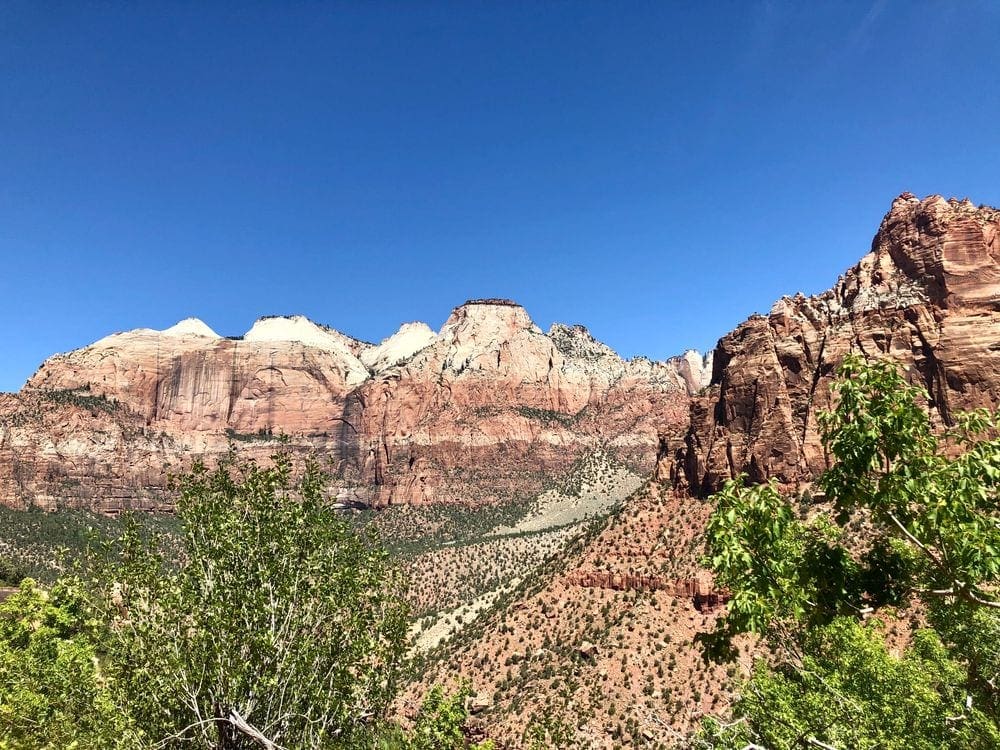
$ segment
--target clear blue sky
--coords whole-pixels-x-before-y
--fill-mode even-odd
[[[51,3],[6,1],[0,9],[0,390],[16,390],[46,356],[134,326],[165,327],[186,316],[199,316],[222,334],[242,334],[259,315],[300,313],[362,338],[378,340],[409,319],[440,326],[452,307],[470,297],[505,296],[523,303],[539,325],[580,322],[624,355],[668,356],[690,347],[705,349],[750,313],[766,310],[781,293],[822,291],[864,254],[891,199],[905,189],[1000,205],[1000,2],[720,3],[455,2],[273,3]]]

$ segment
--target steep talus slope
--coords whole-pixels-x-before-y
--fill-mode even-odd
[[[563,738],[561,744],[542,743],[546,746],[590,748],[666,747],[708,713],[725,713],[729,673],[740,667],[705,666],[693,641],[695,635],[713,628],[720,598],[698,564],[709,503],[679,497],[651,481],[625,501],[621,509],[524,577],[518,590],[499,599],[492,609],[430,654],[419,679],[405,692],[396,709],[404,716],[413,715],[428,687],[436,683],[451,684],[459,676],[469,678],[483,708],[472,723],[504,747],[529,747],[524,733],[555,727]]]
[[[956,410],[1000,405],[1000,263],[1000,211],[934,195],[923,200],[905,193],[895,200],[879,228],[870,252],[830,290],[814,297],[799,295],[779,299],[767,316],[755,315],[720,340],[715,350],[712,380],[706,392],[692,399],[689,430],[681,441],[666,436],[661,445],[658,475],[695,494],[710,494],[726,479],[745,471],[754,482],[773,477],[792,488],[812,479],[826,467],[815,416],[817,410],[829,407],[829,385],[836,366],[848,351],[894,359],[906,367],[912,380],[925,386],[930,395],[928,406],[938,424],[949,424]]]
[[[481,502],[534,494],[548,472],[563,470],[584,452],[602,444],[640,470],[649,471],[655,463],[658,430],[684,431],[690,392],[704,375],[695,356],[657,363],[646,360],[624,361],[581,328],[556,327],[547,335],[535,326],[522,307],[506,300],[473,300],[455,309],[439,333],[420,323],[409,323],[378,345],[364,343],[300,316],[262,318],[241,338],[224,338],[192,318],[164,331],[144,329],[111,335],[87,347],[48,358],[19,394],[7,396],[0,410],[0,501],[10,505],[79,505],[106,510],[163,503],[168,469],[186,468],[198,457],[211,461],[235,445],[242,452],[265,457],[280,448],[299,455],[319,454],[335,473],[341,498],[379,504],[448,501]]]

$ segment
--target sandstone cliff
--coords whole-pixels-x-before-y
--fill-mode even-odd
[[[812,480],[826,465],[815,418],[816,410],[830,407],[829,385],[836,366],[848,351],[896,360],[905,366],[911,379],[929,391],[928,406],[935,420],[948,425],[955,410],[1000,406],[1000,211],[934,195],[920,200],[906,192],[895,200],[873,240],[871,251],[830,290],[814,297],[783,297],[766,316],[754,316],[720,340],[715,350],[711,382],[706,392],[692,399],[689,430],[681,441],[665,436],[661,444],[658,475],[695,494],[710,494],[727,479],[745,471],[754,482],[772,478],[792,488]]]
[[[321,455],[337,477],[340,498],[380,504],[446,501],[489,501],[537,491],[547,473],[567,468],[581,453],[602,444],[639,469],[650,470],[655,462],[658,431],[683,432],[687,417],[689,393],[703,386],[708,374],[701,357],[693,354],[665,362],[622,359],[580,327],[555,326],[544,334],[520,306],[505,300],[473,300],[456,308],[438,333],[421,323],[409,323],[376,346],[297,316],[261,318],[243,337],[224,338],[192,318],[164,331],[143,329],[111,335],[91,345],[47,360],[17,395],[4,395],[0,410],[0,502],[19,507],[29,503],[91,507],[110,512],[129,506],[156,507],[169,500],[165,492],[168,475],[200,458],[212,461],[234,445],[242,452],[263,458],[279,449]]]

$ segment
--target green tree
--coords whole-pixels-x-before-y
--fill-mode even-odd
[[[556,750],[573,747],[578,744],[575,738],[574,727],[564,719],[550,713],[541,714],[537,713],[531,716],[523,736],[528,750]]]
[[[289,459],[279,456],[271,467],[228,460],[212,472],[200,465],[180,480],[177,513],[182,525],[180,561],[163,560],[153,539],[136,523],[120,539],[120,558],[104,576],[113,583],[106,594],[114,619],[110,644],[122,691],[120,698],[160,747],[198,747],[231,750],[278,746],[298,749],[346,747],[369,743],[395,693],[405,648],[407,620],[399,576],[381,546],[370,536],[354,529],[332,511],[323,495],[324,477],[313,465],[294,483]]]
[[[468,715],[464,702],[472,694],[468,684],[464,684],[452,694],[447,694],[441,686],[435,685],[425,697],[415,723],[408,747],[412,750],[461,750],[466,747],[462,726]]]
[[[408,731],[397,725],[387,726],[379,737],[378,750],[493,750],[494,744],[491,739],[478,743],[470,743],[465,736],[464,726],[469,716],[467,703],[473,692],[468,682],[462,682],[454,692],[449,693],[440,685],[433,686],[424,698],[412,728]]]
[[[493,743],[488,740],[471,746],[466,740],[463,727],[468,717],[467,702],[472,695],[471,685],[464,681],[454,693],[446,693],[441,686],[435,685],[425,697],[406,746],[407,750],[463,750],[467,748],[474,750],[491,750]]]
[[[923,715],[912,705],[900,719],[911,718],[912,740],[930,746],[975,747],[965,729],[990,719],[988,739],[995,738],[998,641],[985,635],[999,633],[1000,521],[997,488],[1000,477],[1000,442],[997,418],[984,410],[955,417],[955,426],[939,435],[931,428],[925,392],[909,384],[895,364],[846,357],[834,387],[838,397],[835,409],[819,416],[823,440],[835,464],[817,482],[826,497],[801,520],[773,484],[748,487],[740,480],[729,483],[717,497],[717,507],[708,524],[706,561],[733,596],[715,631],[701,638],[709,658],[733,657],[735,635],[756,632],[777,650],[775,672],[759,667],[736,708],[760,735],[771,712],[783,711],[783,723],[800,730],[798,738],[846,737],[846,746],[886,746],[878,727],[898,727],[880,706],[878,696],[847,680],[851,674],[896,675],[891,686],[899,696],[917,696],[930,713]],[[926,604],[935,633],[918,633],[913,647],[900,659],[887,655],[880,634],[843,619],[860,619],[887,605],[905,605],[917,599]],[[796,746],[790,734],[774,741],[775,748]],[[837,712],[840,696],[859,710]],[[956,691],[960,685],[969,696],[956,710]],[[951,653],[936,650],[942,639]],[[944,677],[929,679],[935,669]]]
[[[139,736],[115,704],[113,687],[105,670],[100,648],[107,634],[77,582],[69,579],[61,581],[49,592],[42,590],[30,579],[25,579],[18,590],[0,605],[0,747],[4,750],[122,750],[135,746]]]
[[[915,632],[912,645],[900,656],[892,655],[877,624],[862,624],[852,618],[838,617],[829,623],[804,630],[797,642],[798,658],[783,658],[774,667],[758,661],[751,678],[743,686],[735,710],[741,721],[725,726],[713,719],[706,722],[699,736],[702,746],[740,749],[755,745],[775,750],[806,747],[860,750],[937,750],[950,747],[987,750],[1000,746],[1000,731],[986,714],[967,704],[967,675],[965,669],[949,656],[937,635],[927,628]]]

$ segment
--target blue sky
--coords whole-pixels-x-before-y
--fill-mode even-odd
[[[0,390],[16,390],[47,355],[88,343],[114,330],[166,326],[194,314],[223,334],[241,334],[260,315],[300,313],[361,338],[378,340],[409,319],[440,327],[452,307],[471,297],[500,296],[518,299],[540,325],[580,322],[622,354],[664,357],[690,347],[708,349],[725,332],[784,293],[822,291],[865,253],[881,218],[898,192],[942,193],[1000,206],[1000,2],[779,3],[396,2],[334,3],[41,3],[12,0],[0,9]]]

